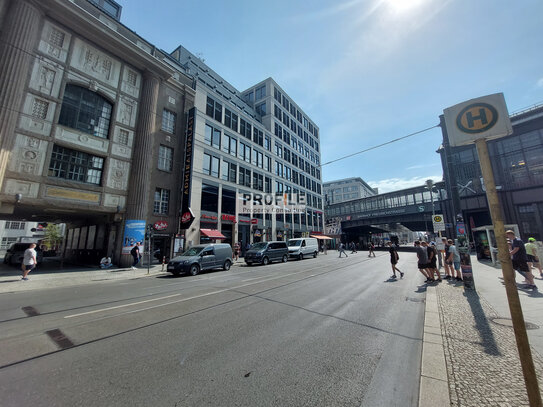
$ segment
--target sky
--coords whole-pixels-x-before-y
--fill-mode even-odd
[[[198,56],[240,92],[269,77],[273,78],[320,129],[321,163],[330,161],[436,125],[444,109],[472,98],[503,92],[510,113],[543,103],[543,0],[272,0],[204,0],[192,1],[170,0],[116,0],[123,6],[121,22],[161,49],[171,52],[180,44]],[[322,167],[323,181],[359,176],[382,193],[424,184],[427,179],[442,180],[441,158],[436,152],[442,141],[440,128],[434,128],[420,134]]]

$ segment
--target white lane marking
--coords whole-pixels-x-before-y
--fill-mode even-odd
[[[236,286],[199,295],[182,299],[177,301],[170,302],[150,307],[135,310],[120,314],[119,315],[138,312],[160,307],[207,296],[237,289],[281,278],[307,272],[307,270],[296,272],[285,275],[268,278],[268,279]],[[181,293],[171,295],[148,300],[125,304],[117,306],[100,309],[76,314],[69,315],[64,317],[66,319],[112,310],[150,302],[169,298],[181,295]]]
[[[105,308],[86,312],[82,313],[65,316],[64,318],[69,318],[96,313],[111,310],[140,304],[149,302],[156,301],[163,299],[174,297],[181,295],[180,293],[176,294],[175,294],[158,298],[140,301],[138,302],[121,305]]]

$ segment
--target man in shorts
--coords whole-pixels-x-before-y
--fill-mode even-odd
[[[430,282],[435,281],[430,276],[426,269],[427,269],[428,265],[428,256],[426,248],[421,246],[421,242],[419,241],[415,241],[415,247],[418,259],[418,261],[417,266],[419,270],[426,278],[425,282]]]
[[[448,264],[452,274],[452,278],[454,278],[454,274],[456,271],[456,281],[462,281],[460,255],[452,239],[448,239]]]
[[[437,281],[442,281],[440,273],[437,267],[437,250],[435,246],[435,242],[431,242],[429,246],[427,242],[422,242],[423,247],[427,249],[428,258],[429,262],[428,263],[427,272],[431,275],[433,280],[436,281],[433,276],[436,275],[437,277]]]
[[[395,248],[392,243],[393,242],[388,242],[387,245],[389,246],[390,260],[392,268],[393,274],[392,278],[395,279],[397,278],[396,273],[397,270],[400,274],[400,277],[403,278],[404,274],[403,272],[396,267],[397,262],[398,264],[399,256]]]
[[[516,237],[514,231],[510,230],[506,231],[507,238],[511,241],[511,248],[510,253],[512,260],[513,268],[527,280],[528,284],[526,288],[537,290],[537,287],[534,282],[534,278],[531,272],[527,262],[527,258],[525,246],[521,239]]]
[[[538,255],[536,243],[536,238],[530,237],[527,244],[525,244],[525,247],[527,255],[527,260],[530,271],[532,268],[537,268],[539,271],[541,277],[543,277],[543,273]]]
[[[35,250],[36,244],[33,243],[25,250],[23,260],[23,269],[22,280],[27,281],[28,279],[28,275],[35,267],[37,262],[36,257],[37,255]]]

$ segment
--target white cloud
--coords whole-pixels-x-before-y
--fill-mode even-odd
[[[406,170],[410,170],[419,169],[425,168],[432,167],[440,165],[439,163],[433,163],[431,164],[424,164],[414,165],[406,168]]]
[[[427,176],[420,176],[409,178],[392,178],[376,181],[368,181],[368,184],[373,188],[378,188],[380,194],[381,193],[390,192],[424,185],[427,179],[431,179],[435,182],[442,181],[442,175],[431,175]]]

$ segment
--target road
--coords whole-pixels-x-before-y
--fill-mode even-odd
[[[418,397],[425,290],[420,274],[416,273],[414,254],[403,253],[399,266],[407,273],[403,280],[388,281],[390,267],[388,254],[378,252],[376,259],[360,253],[339,259],[334,251],[314,259],[254,267],[241,266],[191,277],[176,278],[167,276],[0,295],[0,392],[3,406],[367,406],[417,406]]]

